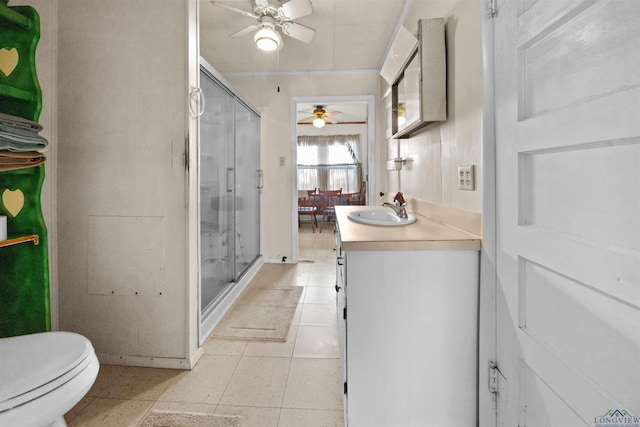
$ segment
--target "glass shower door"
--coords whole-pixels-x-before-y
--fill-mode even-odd
[[[200,285],[201,289],[200,302],[201,317],[204,318],[215,306],[215,300],[225,289],[231,285],[235,277],[235,240],[234,233],[235,211],[233,190],[234,186],[234,119],[234,101],[232,96],[218,84],[206,71],[201,69],[201,86],[205,102],[205,109],[200,119],[200,223],[201,227],[200,260]]]
[[[260,140],[260,119],[258,115],[239,101],[235,99],[236,123],[236,234],[236,275],[240,276],[259,255],[260,249],[260,191],[261,182],[260,159],[260,147],[255,142]]]

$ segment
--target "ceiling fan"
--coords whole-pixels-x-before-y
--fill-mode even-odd
[[[211,4],[223,7],[248,17],[256,19],[258,23],[232,33],[229,37],[241,37],[256,31],[254,39],[258,48],[267,51],[277,50],[282,44],[282,40],[275,28],[280,27],[283,34],[308,44],[314,40],[316,34],[314,29],[292,21],[294,20],[309,15],[313,12],[312,5],[309,0],[290,0],[277,7],[270,5],[268,0],[254,0],[255,4],[252,13],[218,1],[212,0]]]
[[[338,115],[343,113],[338,111],[328,112],[325,109],[323,105],[317,105],[314,109],[311,116],[305,118],[298,121],[298,124],[312,124],[319,129],[328,123],[333,124],[338,124],[338,120],[334,116]],[[313,121],[308,121],[313,118]]]

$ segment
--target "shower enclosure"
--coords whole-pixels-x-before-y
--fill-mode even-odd
[[[260,191],[262,178],[260,168],[260,115],[239,97],[211,66],[202,59],[200,70],[200,85],[204,102],[203,112],[200,118],[200,283],[200,309],[201,339],[210,332],[203,326],[214,313],[218,304],[231,290],[241,277],[260,256]]]

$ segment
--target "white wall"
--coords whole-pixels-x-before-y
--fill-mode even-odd
[[[324,74],[288,75],[280,76],[277,84],[274,77],[261,75],[249,76],[225,76],[232,86],[262,113],[262,167],[264,171],[263,209],[262,250],[265,259],[281,259],[284,255],[290,259],[293,252],[291,225],[293,220],[292,203],[292,167],[295,167],[292,160],[291,122],[294,112],[291,111],[291,99],[295,97],[366,95],[372,95],[379,100],[379,77],[376,73],[360,74],[343,74],[331,73]],[[279,157],[285,157],[285,166],[280,166]],[[276,92],[278,84],[281,92]]]
[[[400,156],[410,159],[401,172],[388,172],[388,187],[384,190],[390,192],[403,191],[407,196],[475,212],[482,212],[482,131],[481,120],[482,116],[481,19],[480,2],[469,0],[412,1],[403,25],[415,34],[418,19],[445,17],[447,53],[447,102],[448,118],[446,122],[432,125],[409,139],[399,140]],[[476,191],[459,191],[457,184],[457,166],[472,164],[476,166]],[[398,144],[397,140],[389,140],[387,147],[387,160],[397,156]],[[382,94],[388,89],[387,83],[381,80]]]
[[[187,175],[184,161],[189,139],[189,124],[196,121],[189,115],[187,103],[190,83],[195,85],[198,58],[188,56],[195,39],[187,26],[195,7],[195,0],[164,0],[89,2],[82,0],[59,0],[58,5],[58,157],[58,221],[60,328],[82,333],[90,339],[102,363],[134,364],[146,366],[189,367],[196,344],[197,287],[189,250],[191,241],[188,237]]]
[[[195,22],[195,0],[139,1],[123,14],[124,2],[115,9],[112,4],[71,0],[11,0],[10,6],[28,5],[34,7],[40,16],[40,38],[36,51],[36,69],[42,92],[42,109],[39,120],[44,128],[41,133],[49,142],[41,200],[43,214],[48,231],[52,328],[80,332],[90,338],[100,357],[111,354],[110,362],[188,368],[195,360],[197,332],[196,288],[186,289],[186,275],[181,265],[185,260],[183,220],[168,220],[165,237],[180,254],[175,268],[165,267],[163,296],[89,295],[87,263],[88,254],[87,217],[98,212],[116,215],[130,214],[157,218],[171,212],[184,217],[184,172],[180,170],[184,155],[187,82],[185,78],[187,39],[194,40],[195,25],[186,36],[184,14],[188,10],[190,22]],[[156,173],[171,158],[175,175],[169,179],[169,185],[156,184]],[[135,242],[121,241],[105,257],[131,249]],[[117,42],[129,32],[132,38],[146,37],[145,42],[132,45]],[[190,58],[197,77],[197,47],[194,43]],[[143,71],[163,68],[164,72],[151,79]],[[172,20],[173,37],[158,23]],[[178,203],[167,202],[165,195],[178,191]],[[163,84],[172,90],[155,90],[167,79],[180,84]],[[158,55],[139,54],[139,49],[157,50]],[[171,120],[156,117],[162,107]],[[156,101],[155,97],[173,97],[170,101]],[[129,84],[129,77],[140,84]],[[152,49],[154,42],[163,48]],[[152,125],[156,118],[162,125]],[[148,13],[153,2],[154,13]],[[152,184],[145,186],[144,177]]]

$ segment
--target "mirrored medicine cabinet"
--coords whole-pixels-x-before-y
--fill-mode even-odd
[[[418,45],[411,55],[406,65],[392,84],[391,120],[392,132],[392,138],[409,138],[418,131],[431,123],[445,121],[447,117],[446,110],[446,56],[444,18],[418,20]]]

